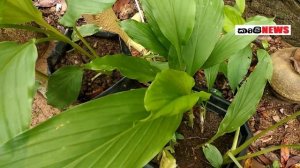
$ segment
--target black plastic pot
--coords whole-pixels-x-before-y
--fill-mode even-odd
[[[230,104],[230,102],[216,95],[212,94],[211,98],[210,99],[207,103],[206,108],[207,108],[207,112],[213,112],[217,113],[222,116],[226,116],[225,115]],[[247,124],[244,124],[240,129],[240,137],[239,135],[238,145],[240,145],[243,143],[252,136],[252,134]],[[144,166],[144,168],[156,168],[159,166],[153,163],[149,163],[148,165]],[[236,165],[233,163],[223,166],[223,168],[236,168]],[[241,156],[245,154],[246,154],[246,150],[244,150],[237,156]],[[193,90],[198,90],[199,92],[199,89],[195,89]]]
[[[55,70],[54,67],[65,54],[69,50],[73,48],[68,44],[63,42],[58,42],[55,47],[54,51],[51,54],[47,59],[48,68],[49,74],[54,73]],[[120,91],[128,90],[128,88],[131,88],[138,84],[137,83],[137,82],[133,80],[129,80],[128,78],[124,77],[110,87],[93,98],[93,99],[97,98],[113,93]],[[131,53],[125,42],[121,39],[119,35],[114,33],[103,31],[102,31],[92,35],[94,36],[107,39],[118,40],[122,53],[126,55],[131,56]],[[70,37],[71,37],[72,31],[73,30],[66,30],[65,36]]]
[[[109,88],[100,94],[93,98],[98,98],[106,95],[123,91],[135,88],[139,88],[142,86],[139,82],[123,77],[123,78],[119,80],[119,81]],[[212,95],[206,106],[208,112],[213,112],[217,113],[222,116],[226,116],[225,115],[230,104],[230,102],[216,95],[212,94]],[[54,66],[59,60],[70,48],[72,47],[67,44],[60,42],[56,45],[56,48],[48,59],[48,65],[50,73],[54,73]],[[130,55],[130,51],[123,40],[116,34],[107,32],[100,32],[94,35],[103,38],[113,39],[114,38],[119,40],[122,51],[125,54]],[[240,135],[238,143],[238,145],[240,145],[252,136],[251,132],[247,124],[245,124],[241,127],[240,132],[241,130]],[[146,168],[155,168],[159,166],[155,164],[150,162],[150,163],[143,167]],[[227,168],[234,168],[236,167],[234,163],[230,164],[222,167]],[[239,156],[246,154],[246,149],[239,154]],[[66,34],[70,37],[72,32],[68,31]],[[196,91],[202,90],[200,89],[194,88],[194,90],[198,90]]]
[[[206,106],[207,110],[210,111],[215,112],[223,116],[225,116],[225,115],[230,104],[230,102],[216,95],[212,95]],[[242,125],[240,129],[240,134],[238,142],[238,145],[240,145],[244,143],[245,141],[251,137],[252,137],[252,134],[249,127],[248,126],[247,122],[246,124]],[[236,164],[232,163],[222,167],[229,168],[236,168]],[[241,156],[246,154],[247,150],[246,148],[245,150],[241,152],[238,156]]]

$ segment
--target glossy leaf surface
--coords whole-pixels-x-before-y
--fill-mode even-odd
[[[168,56],[168,49],[164,48],[164,45],[159,41],[157,37],[152,30],[149,24],[144,23],[140,23],[134,20],[125,20],[127,21],[122,21],[121,24],[122,29],[135,41],[143,46],[147,49],[166,57]]]
[[[181,1],[183,0],[163,0],[165,1],[157,0],[147,0],[148,3],[151,8],[153,17],[154,17],[156,22],[164,36],[167,38],[174,47],[176,52],[177,52],[176,59],[177,64],[182,68],[183,66],[183,60],[181,57],[181,46],[186,44],[192,33],[195,23],[196,5],[195,0]],[[174,55],[168,55],[173,56]]]
[[[208,90],[211,90],[214,86],[214,84],[218,74],[220,65],[215,65],[211,67],[204,70],[205,74],[205,76],[207,83]]]
[[[254,40],[255,40],[257,36],[250,36],[252,35],[244,36],[236,36],[234,31],[228,33],[221,38],[216,45],[212,53],[208,59],[205,63],[203,67],[204,69],[221,63],[237,52],[244,48],[248,45]]]
[[[17,135],[25,130],[29,128],[31,120],[31,108],[34,94],[35,90],[35,62],[37,58],[37,50],[34,41],[29,42],[24,44],[18,44],[14,42],[0,42],[0,89],[1,87],[0,95],[0,144],[1,144]]]
[[[33,21],[41,22],[43,20],[41,12],[35,7],[34,8],[33,4],[31,0],[0,0],[0,24],[20,24]]]
[[[225,35],[221,38],[220,38],[210,56],[203,66],[202,68],[206,69],[207,68],[217,64],[219,64],[226,60],[231,56],[247,46],[248,45],[254,40],[255,40],[257,36],[249,36],[251,35],[245,36],[237,36],[233,30]],[[252,18],[245,23],[245,24],[250,25],[256,25],[254,24],[261,25],[271,25],[275,24],[272,19],[260,16],[258,16]]]
[[[169,70],[165,70],[158,74],[148,89],[146,93],[145,100],[145,106],[147,110],[152,112],[153,118],[164,116],[168,116],[175,115],[186,112],[186,111],[191,109],[201,97],[201,101],[209,99],[210,94],[203,92],[192,93],[192,88],[194,85],[194,79],[184,72],[170,69]]]
[[[223,29],[224,27],[225,32],[229,32],[234,30],[235,29],[235,25],[242,25],[246,22],[245,21],[242,16],[242,13],[235,8],[231,6],[226,5],[224,8],[225,18],[224,24]]]
[[[68,66],[60,68],[56,71],[49,77],[48,86],[48,90],[46,94],[47,96],[48,104],[49,104],[61,109],[69,105],[75,101],[76,101],[78,96],[80,92],[83,75],[83,69],[77,66]]]
[[[152,30],[156,36],[157,38],[160,42],[167,50],[169,49],[171,44],[169,40],[165,37],[159,28],[159,27],[153,15],[151,6],[150,5],[148,1],[149,0],[140,0],[140,1],[142,5],[143,11],[147,20],[147,24],[148,22]]]
[[[223,1],[200,0],[196,0],[197,5],[196,18],[195,26],[191,37],[187,43],[183,48],[182,55],[187,67],[186,71],[192,76],[205,62],[210,55],[214,47],[220,36],[222,30],[223,18],[223,9],[224,5]]]
[[[252,50],[250,46],[247,46],[247,47],[241,50],[240,51],[229,58],[227,70],[227,75],[231,89],[233,90],[237,90],[236,89],[240,83],[244,78],[247,73],[251,63],[252,57]]]
[[[145,93],[145,89],[138,89],[107,96],[75,107],[55,117],[22,134],[0,146],[0,167],[25,167],[29,165],[33,168],[46,167],[112,167],[116,168],[129,167],[141,167],[148,163],[164,146],[171,139],[181,120],[181,116],[175,115],[171,117],[163,117],[153,120],[139,121],[146,118],[150,113],[145,110],[143,100]]]
[[[114,55],[112,56],[106,56],[94,59],[91,63],[85,65],[84,67],[88,69],[95,70],[106,70],[110,71],[114,69],[118,69],[121,73],[123,75],[129,78],[138,80],[142,82],[148,82],[153,80],[158,72],[161,70],[154,66],[153,66],[147,61],[143,59],[136,57],[132,57],[125,55]]]
[[[229,107],[227,112],[218,129],[217,136],[221,136],[226,133],[232,132],[242,125],[256,112],[256,108],[263,94],[266,83],[271,78],[272,74],[272,62],[270,57],[267,52],[263,50],[259,50],[260,57],[262,57],[255,69],[248,78],[238,91],[238,92],[233,101]]]

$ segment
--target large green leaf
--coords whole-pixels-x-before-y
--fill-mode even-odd
[[[35,84],[35,63],[37,56],[37,50],[33,41],[29,42],[21,45],[14,42],[0,42],[0,89],[1,87],[0,96],[0,145],[4,142],[17,135],[23,131],[29,128],[31,119],[31,107],[33,99]]]
[[[217,64],[219,64],[221,63],[237,52],[244,48],[248,45],[254,40],[255,40],[257,36],[256,35],[240,36],[235,35],[235,33],[233,30],[222,37],[217,43],[212,53],[208,59],[203,66],[204,69],[208,68]]]
[[[223,1],[200,0],[196,0],[197,4],[196,21],[194,29],[191,37],[188,42],[183,48],[182,55],[187,67],[186,71],[191,75],[193,75],[205,62],[211,53],[214,47],[220,36],[222,30],[223,18],[223,9],[224,5]]]
[[[64,25],[69,27],[73,27],[78,19],[84,14],[96,14],[101,12],[109,8],[114,4],[116,0],[94,0],[90,1],[74,0],[66,0],[68,7],[67,11],[63,17],[61,18],[60,23]]]
[[[236,89],[240,83],[244,78],[247,73],[251,63],[252,57],[252,50],[250,46],[248,45],[247,47],[241,50],[237,53],[230,57],[228,62],[227,69],[227,75],[231,89],[233,90],[237,90]]]
[[[251,74],[244,84],[242,85],[230,106],[226,114],[219,127],[218,131],[216,135],[217,137],[221,136],[226,133],[232,132],[242,125],[256,112],[256,108],[263,94],[265,85],[267,81],[271,78],[272,74],[272,62],[270,57],[266,51],[261,50],[257,53],[260,55],[261,59],[255,69]]]
[[[153,80],[158,72],[161,70],[154,66],[153,66],[147,61],[141,58],[136,57],[132,57],[124,55],[114,55],[112,56],[106,56],[99,58],[97,58],[92,61],[84,66],[85,68],[93,70],[109,70],[118,69],[121,73],[122,75],[132,79],[134,79],[138,80],[142,82],[148,82]]]
[[[142,0],[139,2],[141,2],[145,16],[147,20],[147,23],[149,23],[150,27],[157,38],[163,45],[166,49],[170,49],[169,48],[171,44],[169,41],[163,34],[159,28],[159,27],[152,13],[152,10],[148,2],[148,0]]]
[[[152,13],[152,8],[151,8],[149,3],[148,0],[140,0],[141,3],[143,8],[143,11],[148,22],[152,30],[156,36],[157,38],[164,47],[168,50],[170,46],[171,45],[169,40],[165,37],[159,28],[159,27]]]
[[[80,92],[83,74],[83,69],[77,66],[67,66],[59,69],[52,74],[49,79],[48,84],[48,90],[46,94],[48,103],[49,104],[61,109],[69,105],[75,101],[76,101],[78,96]]]
[[[180,122],[182,117],[181,115],[175,115],[171,117],[163,117],[153,120],[139,121],[146,118],[150,113],[145,110],[143,100],[146,89],[138,89],[107,96],[78,106],[63,113],[55,117],[20,135],[4,144],[0,148],[0,167],[25,167],[29,166],[33,168],[48,167],[99,167],[103,168],[108,167],[118,168],[127,167],[141,167],[148,163],[164,146],[172,137]]]
[[[225,19],[223,29],[224,27],[225,32],[229,32],[234,30],[235,29],[235,25],[242,25],[246,22],[245,21],[242,16],[242,13],[239,12],[238,9],[235,8],[231,6],[225,5],[224,10],[225,15]]]
[[[217,77],[219,71],[220,65],[218,64],[204,70],[205,74],[205,76],[207,84],[208,90],[210,90],[214,87],[214,83]]]
[[[149,24],[141,23],[138,22],[134,20],[127,20],[121,22],[121,26],[124,30],[132,39],[140,44],[146,48],[154,52],[166,57],[168,56],[168,49],[164,48],[163,44],[159,41],[157,37],[151,29]]]
[[[202,68],[206,69],[207,68],[217,64],[220,64],[231,56],[238,52],[242,49],[246,47],[248,45],[254,40],[255,40],[257,36],[256,35],[250,36],[245,36],[235,35],[235,31],[231,31],[225,35],[220,39],[219,40],[216,45],[210,56],[203,66]],[[273,25],[275,24],[272,19],[261,16],[257,16],[250,19],[244,24],[249,25]]]
[[[0,24],[20,24],[33,21],[42,22],[43,22],[43,20],[41,12],[34,7],[32,1],[30,0],[0,0]]]
[[[195,83],[193,78],[186,73],[182,71],[173,70],[169,69],[158,73],[155,79],[147,90],[145,98],[145,106],[147,110],[152,112],[152,117],[155,118],[163,116],[177,115],[178,114],[183,113],[192,108],[201,97],[201,101],[209,99],[210,94],[203,92],[192,93],[192,88]]]
[[[174,47],[177,54],[177,63],[179,67],[183,68],[183,61],[181,57],[181,46],[187,43],[192,33],[195,23],[196,5],[195,0],[181,1],[183,0],[148,0],[148,4],[150,5],[153,15],[161,31],[164,35],[171,43]]]

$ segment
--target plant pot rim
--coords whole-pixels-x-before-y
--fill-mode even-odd
[[[54,66],[60,59],[71,47],[69,44],[60,41],[55,44],[55,48],[47,59],[48,70],[48,74],[51,74],[55,72]],[[133,82],[128,79],[129,78],[123,77],[122,78],[105,90],[91,99],[95,99],[109,94],[114,93],[118,90],[122,91],[127,89],[128,85],[129,85]],[[114,39],[119,41],[119,44],[121,49],[121,53],[125,54],[126,55],[131,56],[131,53],[128,47],[118,34],[107,31],[100,31],[90,36],[94,36],[107,39]],[[70,38],[72,34],[73,31],[71,29],[67,29],[64,34],[68,37]]]
[[[211,112],[216,113],[224,117],[231,102],[230,102],[219,96],[214,94],[215,93],[210,93],[212,94],[208,102],[207,103],[206,108],[208,111],[206,112]],[[245,123],[245,124],[241,126],[240,131],[239,139],[238,141],[238,145],[240,145],[247,140],[252,137],[252,134],[249,127],[247,123]],[[222,166],[224,168],[236,168],[236,166],[234,163],[230,163],[230,164]],[[152,168],[157,167],[150,163],[147,165],[143,167],[145,168]],[[245,149],[240,153],[237,155],[240,156],[246,154],[247,150],[248,149]],[[197,91],[201,91],[203,89],[193,88],[193,90]]]

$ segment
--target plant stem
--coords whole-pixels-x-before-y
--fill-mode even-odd
[[[214,143],[212,142],[221,136],[222,135],[215,134],[210,140],[202,144],[196,146],[195,149],[198,149],[205,145],[205,144],[209,144]]]
[[[255,153],[250,154],[236,158],[237,161],[246,159],[258,156],[264,154],[277,150],[278,150],[284,147],[298,149],[300,149],[300,145],[282,145],[278,146],[273,146],[262,150]],[[227,164],[226,163],[228,164],[229,163],[231,162],[227,161],[223,163]]]
[[[98,57],[97,53],[96,52],[89,44],[83,37],[79,31],[78,30],[76,26],[74,26],[73,29],[74,29],[76,33],[79,38],[83,43],[89,50],[93,55],[95,58]]]
[[[236,165],[238,168],[243,168],[241,165],[232,153],[231,153],[229,150],[228,155]]]
[[[41,72],[37,70],[35,70],[35,76],[38,81],[40,81],[43,85],[47,85],[46,84],[48,81],[48,76]]]
[[[240,127],[236,130],[235,134],[232,146],[231,150],[233,151],[234,150],[238,147],[237,146],[239,138],[240,131]]]
[[[52,37],[48,37],[46,38],[42,38],[36,39],[35,44],[37,44],[49,41],[55,40],[57,38]]]
[[[49,30],[46,31],[51,33],[50,35],[54,38],[61,41],[65,42],[69,44],[78,51],[84,55],[92,59],[93,59],[93,56],[90,54],[77,44],[64,35],[53,27],[46,22],[47,21],[41,20],[42,21],[37,21],[36,23],[43,27],[44,27]]]
[[[263,131],[249,139],[245,142],[239,147],[233,151],[232,150],[232,154],[235,156],[236,155],[246,148],[253,142],[260,138],[260,137],[264,135],[268,132],[272,130],[277,128],[278,127],[291,120],[296,118],[296,117],[300,115],[300,111],[298,112],[297,112],[293,114],[292,115],[287,117],[279,122],[269,127]]]
[[[46,34],[47,35],[50,33],[46,30],[32,26],[23,25],[7,24],[0,24],[0,28],[9,28],[22,29],[30,31],[32,31]]]

